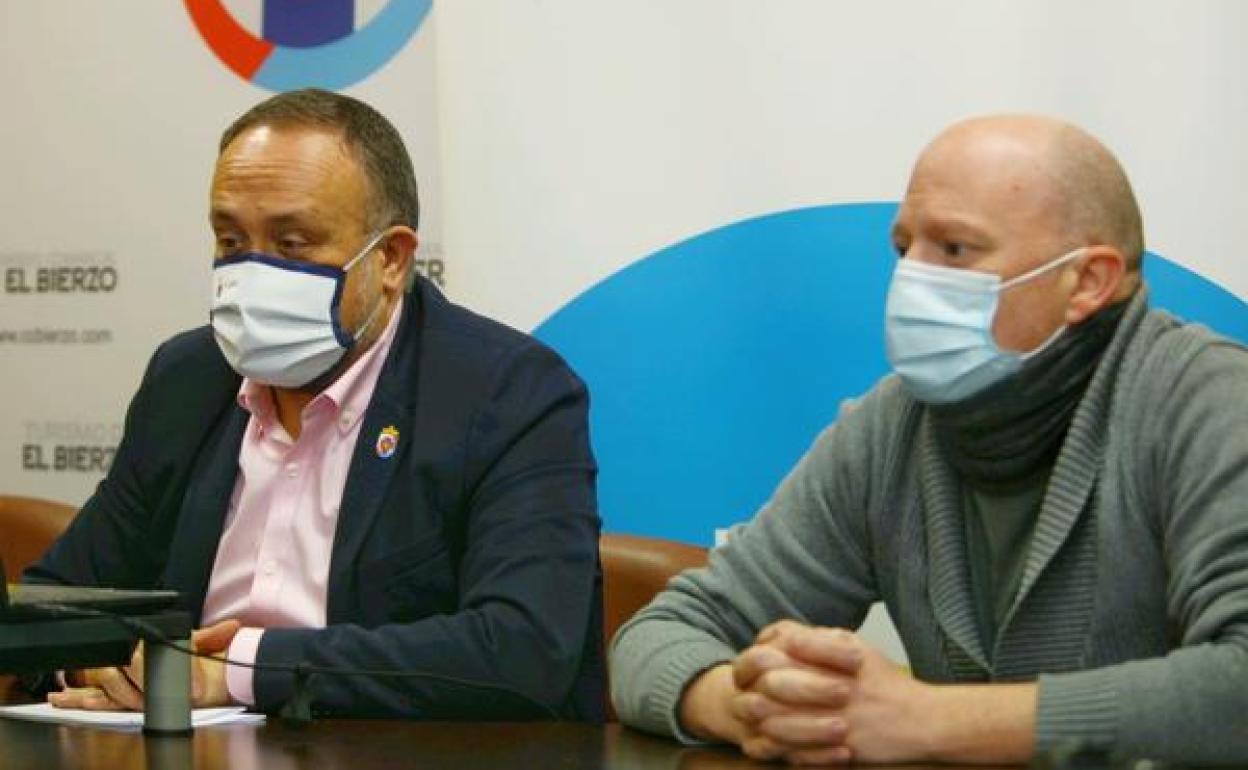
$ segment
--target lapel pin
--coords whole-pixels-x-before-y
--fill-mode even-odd
[[[391,425],[382,429],[378,435],[376,442],[375,448],[377,456],[382,459],[389,459],[396,451],[400,433],[397,428]]]

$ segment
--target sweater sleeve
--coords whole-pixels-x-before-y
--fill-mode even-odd
[[[1200,765],[1248,762],[1248,355],[1241,346],[1205,339],[1198,352],[1175,356],[1188,362],[1175,377],[1156,376],[1164,367],[1145,367],[1138,410],[1124,417],[1132,433],[1133,475],[1143,503],[1154,510],[1168,573],[1167,614],[1176,642],[1169,654],[1088,671],[1039,677],[1037,750],[1074,738],[1126,754]]]
[[[736,657],[766,625],[785,618],[816,625],[857,627],[876,598],[875,578],[870,564],[865,501],[871,484],[864,484],[871,457],[869,425],[881,406],[875,392],[842,413],[838,422],[824,431],[751,522],[733,527],[725,544],[711,552],[708,567],[687,572],[672,580],[667,589],[620,630],[611,649],[612,698],[621,720],[635,727],[691,742],[678,723],[678,706],[685,688],[700,672]]]

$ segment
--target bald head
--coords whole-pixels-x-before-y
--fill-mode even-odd
[[[891,234],[898,255],[911,262],[995,274],[1008,288],[1002,290],[992,332],[999,345],[1011,351],[1032,351],[1061,327],[1077,325],[1107,307],[1133,295],[1140,284],[1139,260],[1143,245],[1138,207],[1124,172],[1106,148],[1084,131],[1060,121],[1037,116],[1003,115],[966,120],[945,130],[920,154]]]
[[[1053,226],[1064,232],[1071,246],[1104,244],[1115,248],[1125,257],[1130,272],[1137,271],[1144,246],[1141,216],[1133,190],[1120,163],[1102,143],[1077,126],[1050,118],[1032,115],[997,115],[970,119],[950,126],[927,147],[916,166],[916,177],[925,164],[936,162],[964,162],[970,167],[985,163],[997,164],[1006,182],[992,193],[1013,200],[1009,204],[1034,206],[1033,216],[1051,218]]]

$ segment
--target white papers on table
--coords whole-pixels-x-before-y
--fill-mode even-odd
[[[141,712],[123,711],[97,711],[57,708],[46,702],[26,705],[0,706],[0,717],[72,725],[78,725],[117,730],[129,731],[142,729],[144,716]],[[261,723],[266,719],[263,714],[247,713],[244,707],[221,707],[213,708],[193,709],[191,714],[192,726],[196,728],[220,725]]]

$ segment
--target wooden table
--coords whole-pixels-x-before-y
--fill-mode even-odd
[[[690,748],[613,723],[605,726],[568,723],[446,723],[393,720],[324,720],[300,727],[272,718],[266,723],[202,728],[185,737],[146,737],[138,732],[122,732],[0,719],[0,770],[173,770],[231,768],[270,770],[408,768],[442,770],[504,769],[509,770],[727,770],[785,767],[779,764],[755,763],[728,747]],[[29,700],[8,687],[11,677],[0,676],[0,703]],[[909,765],[904,770],[960,770],[953,766]],[[989,770],[983,766],[961,770]]]
[[[372,720],[326,720],[301,728],[287,726],[275,719],[263,725],[242,725],[202,728],[183,738],[149,738],[137,734],[0,719],[0,766],[6,770],[136,770],[252,768],[267,770],[409,768],[459,769],[502,768],[509,770],[644,770],[666,768],[689,770],[776,767],[754,763],[727,749],[688,749],[614,724],[605,727],[570,723],[432,723]]]

